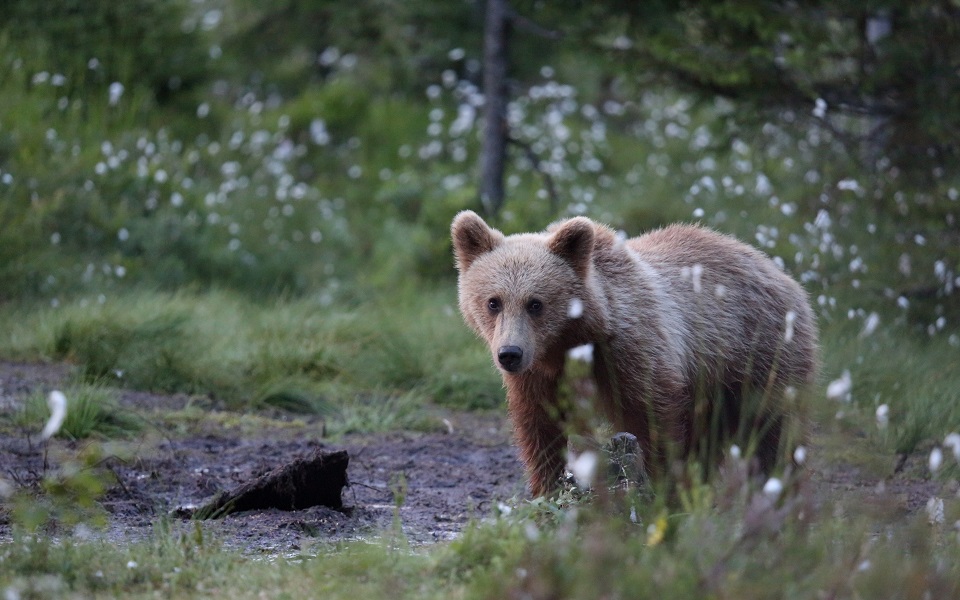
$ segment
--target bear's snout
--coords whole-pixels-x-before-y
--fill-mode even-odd
[[[503,346],[499,348],[497,357],[500,364],[504,369],[510,372],[514,372],[519,371],[522,363],[523,351],[519,346]]]

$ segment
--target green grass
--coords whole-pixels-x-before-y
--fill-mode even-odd
[[[946,501],[947,525],[929,526],[924,515],[904,517],[897,523],[880,525],[856,510],[838,511],[834,505],[812,496],[801,480],[788,480],[785,494],[773,501],[760,490],[760,482],[748,480],[735,469],[728,476],[697,490],[681,510],[601,496],[562,507],[541,501],[515,503],[512,512],[470,525],[458,540],[415,550],[394,537],[380,541],[314,545],[291,557],[253,558],[226,549],[198,524],[180,526],[161,521],[149,540],[122,545],[67,539],[57,543],[41,537],[20,536],[0,547],[0,589],[26,597],[61,597],[66,595],[202,597],[447,598],[561,598],[634,597],[694,598],[950,598],[960,593],[960,541],[948,524],[960,515],[960,502]],[[883,539],[877,539],[877,526],[882,527]]]
[[[65,388],[63,392],[67,400],[66,416],[56,436],[72,440],[79,440],[92,437],[105,438],[124,438],[137,434],[143,427],[143,421],[132,412],[119,406],[115,392],[101,385],[91,384],[78,384]],[[42,393],[34,393],[25,400],[24,405],[14,412],[6,419],[14,426],[33,433],[39,433],[50,416],[46,395]]]
[[[402,294],[389,301],[378,299],[355,305],[331,305],[308,298],[257,303],[230,292],[194,293],[127,292],[98,303],[81,298],[55,307],[4,307],[0,312],[0,355],[37,360],[59,360],[74,363],[85,381],[156,391],[210,394],[227,406],[236,409],[266,407],[331,415],[347,410],[344,420],[356,422],[362,412],[381,421],[385,415],[363,408],[379,399],[403,413],[402,407],[431,401],[450,406],[491,407],[502,399],[501,385],[484,348],[462,324],[451,289],[416,297]]]
[[[941,441],[949,432],[960,431],[960,374],[955,366],[958,348],[943,336],[932,337],[914,331],[904,323],[883,325],[870,335],[864,335],[860,319],[828,326],[824,336],[824,381],[829,381],[840,376],[843,370],[850,370],[852,385],[850,404],[839,402],[827,405],[827,412],[842,412],[861,432],[886,451],[907,454]],[[889,424],[885,427],[877,426],[876,409],[883,404],[889,406]],[[895,315],[886,315],[880,319],[894,319]]]
[[[310,557],[266,560],[242,556],[223,548],[217,540],[208,538],[200,527],[181,533],[171,532],[169,526],[161,523],[151,540],[124,547],[98,542],[53,544],[29,538],[19,539],[3,549],[0,555],[0,589],[24,597],[49,598],[72,594],[135,597],[153,597],[157,593],[170,597],[231,597],[240,598],[287,597],[356,598],[358,594],[365,598],[448,598],[456,586],[430,578],[432,559],[378,544],[357,543],[332,549],[321,558]]]
[[[691,598],[806,598],[828,595],[835,597],[871,597],[867,590],[902,589],[906,596],[926,590],[947,597],[958,590],[957,565],[949,562],[959,550],[955,539],[941,546],[941,537],[918,518],[894,534],[887,544],[874,548],[868,542],[872,535],[864,521],[817,515],[812,503],[793,497],[768,506],[765,497],[755,489],[733,488],[718,491],[740,493],[736,497],[710,496],[718,507],[699,506],[684,514],[667,514],[660,522],[665,530],[660,541],[657,521],[645,520],[638,526],[621,517],[586,518],[576,525],[565,523],[531,541],[529,533],[519,556],[487,571],[477,583],[484,597],[504,597],[524,591],[535,597],[567,597],[572,598],[627,597],[641,590],[652,597]],[[897,560],[908,540],[914,552],[909,560]]]

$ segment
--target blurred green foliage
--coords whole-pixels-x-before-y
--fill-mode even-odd
[[[709,97],[720,95],[741,103],[740,120],[780,118],[790,109],[793,121],[825,121],[846,137],[852,151],[860,153],[868,170],[889,174],[892,167],[922,180],[928,178],[935,166],[951,168],[960,147],[960,86],[954,73],[960,52],[957,3],[939,1],[844,0],[825,4],[819,1],[757,2],[751,0],[628,2],[614,0],[586,3],[576,1],[556,2],[540,7],[538,2],[515,0],[522,11],[537,15],[544,23],[563,29],[580,44],[598,49],[649,84],[660,81]]]
[[[447,281],[452,273],[447,227],[455,211],[476,206],[481,6],[473,3],[292,0],[264,5],[243,1],[140,0],[132,3],[13,3],[0,25],[0,300],[99,295],[138,284],[161,289],[231,287],[255,296],[316,294],[347,303],[390,288]],[[846,267],[861,259],[873,293],[908,297],[928,324],[956,305],[949,293],[958,268],[956,209],[957,173],[945,167],[921,187],[892,171],[863,171],[837,128],[845,122],[804,118],[814,107],[820,83],[801,86],[789,103],[769,94],[782,89],[758,75],[773,56],[774,31],[796,29],[787,58],[789,71],[833,82],[844,74],[815,58],[824,51],[852,52],[848,5],[817,15],[826,28],[806,26],[789,11],[761,19],[769,8],[737,3],[624,6],[602,3],[537,13],[542,23],[566,34],[547,41],[529,27],[518,27],[514,37],[511,168],[507,178],[509,201],[495,223],[507,231],[538,229],[557,217],[584,213],[634,233],[672,221],[692,218],[750,239],[762,234],[766,250],[795,261],[787,266],[832,290],[862,278]],[[678,93],[653,74],[690,74],[738,103]],[[909,23],[927,13],[920,9],[892,14],[896,23]],[[740,57],[722,69],[682,49],[720,59]],[[881,63],[899,73],[911,67],[892,58]],[[932,113],[950,121],[950,103],[942,103]],[[823,210],[831,222],[810,229]],[[864,233],[854,222],[867,221],[874,230]],[[583,9],[603,19],[578,19]],[[549,198],[547,176],[557,195]]]
[[[267,4],[250,0],[239,0],[228,5],[232,22],[224,47],[226,51],[243,57],[244,61],[235,73],[253,83],[259,82],[289,94],[295,94],[306,84],[322,83],[337,73],[337,63],[344,58],[362,74],[364,86],[374,92],[420,95],[432,70],[450,64],[448,52],[455,47],[479,48],[480,31],[477,25],[482,22],[482,9],[467,2],[450,2],[442,0],[424,0],[417,2],[394,2],[378,0],[362,0],[346,3],[329,0],[284,0]]]
[[[59,468],[44,472],[39,484],[44,494],[37,495],[24,488],[12,498],[12,514],[19,528],[29,534],[35,534],[47,528],[63,527],[70,528],[81,526],[89,531],[91,527],[103,527],[106,523],[106,512],[99,500],[114,479],[113,474],[103,467],[104,451],[100,444],[91,442],[60,463]]]
[[[29,0],[9,0],[0,14],[0,31],[23,52],[21,59],[30,66],[64,77],[63,93],[98,94],[103,85],[118,82],[130,86],[146,87],[161,102],[201,83],[207,78],[208,56],[199,27],[188,19],[189,2],[182,0],[134,0],[119,3],[106,0],[62,0],[55,2],[33,2]]]

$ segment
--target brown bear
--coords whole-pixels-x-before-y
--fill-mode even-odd
[[[558,484],[565,463],[567,410],[557,399],[568,350],[591,344],[598,410],[616,429],[637,435],[651,476],[663,475],[676,460],[703,457],[702,449],[711,444],[714,452],[738,433],[751,432],[754,456],[767,474],[777,465],[785,430],[796,413],[790,406],[796,392],[813,383],[817,373],[817,327],[805,291],[761,252],[733,238],[696,225],[673,225],[630,240],[583,216],[552,224],[545,232],[505,236],[470,210],[457,214],[451,228],[458,276],[459,307],[467,324],[488,343],[507,390],[508,410],[533,495],[544,495]]]

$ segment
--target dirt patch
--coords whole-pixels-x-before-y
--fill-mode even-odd
[[[299,419],[293,424],[270,414],[254,422],[225,425],[224,413],[196,406],[202,399],[120,390],[120,404],[147,419],[148,425],[139,439],[117,445],[117,456],[106,463],[117,479],[101,502],[110,514],[107,536],[122,542],[145,538],[160,519],[168,519],[174,528],[195,526],[182,517],[221,491],[232,489],[296,458],[310,456],[317,450],[345,450],[350,454],[349,485],[343,492],[344,510],[319,507],[296,511],[252,510],[202,524],[204,532],[246,552],[292,553],[318,540],[331,541],[372,537],[399,530],[411,543],[426,543],[453,538],[472,518],[489,514],[497,502],[525,493],[522,470],[510,441],[505,414],[455,413],[444,415],[449,425],[443,433],[400,432],[378,435],[354,435],[332,440],[323,437],[323,422]],[[16,410],[26,396],[39,390],[43,393],[65,384],[71,372],[66,366],[0,362],[0,411]],[[35,439],[30,443],[24,432],[0,431],[0,476],[21,485],[33,485],[43,473],[43,455]],[[164,411],[181,410],[190,405],[202,416],[188,426],[172,427],[159,416]],[[59,454],[74,453],[82,442],[53,441],[49,454],[51,464]],[[0,521],[0,540],[10,536],[10,525]]]
[[[473,518],[489,515],[498,502],[525,495],[523,471],[512,445],[505,413],[446,412],[446,431],[429,433],[405,432],[325,438],[323,422],[276,413],[241,415],[219,411],[207,399],[120,390],[120,404],[144,418],[148,424],[138,439],[116,445],[118,455],[105,463],[117,479],[101,502],[109,513],[108,537],[122,543],[146,537],[160,520],[184,532],[197,525],[185,516],[222,490],[230,490],[296,458],[309,456],[318,451],[346,450],[350,455],[349,486],[343,493],[344,510],[316,507],[298,511],[252,510],[201,524],[205,535],[221,539],[225,545],[250,553],[293,554],[315,543],[393,535],[398,529],[409,543],[420,544],[452,539]],[[939,482],[908,474],[922,472],[919,468],[903,468],[899,474],[884,477],[865,474],[851,464],[812,464],[810,468],[817,494],[824,499],[847,498],[842,504],[896,516],[922,510],[931,496],[954,492]],[[71,375],[69,366],[0,362],[0,413],[15,410],[29,394],[62,387]],[[21,485],[33,485],[43,473],[43,455],[35,441],[31,444],[24,432],[0,427],[0,476]],[[76,453],[80,443],[54,440],[49,455],[54,465],[58,454]],[[0,509],[0,541],[10,538],[10,526]],[[173,412],[187,415],[184,423],[168,418]],[[920,452],[907,463],[926,460]]]

